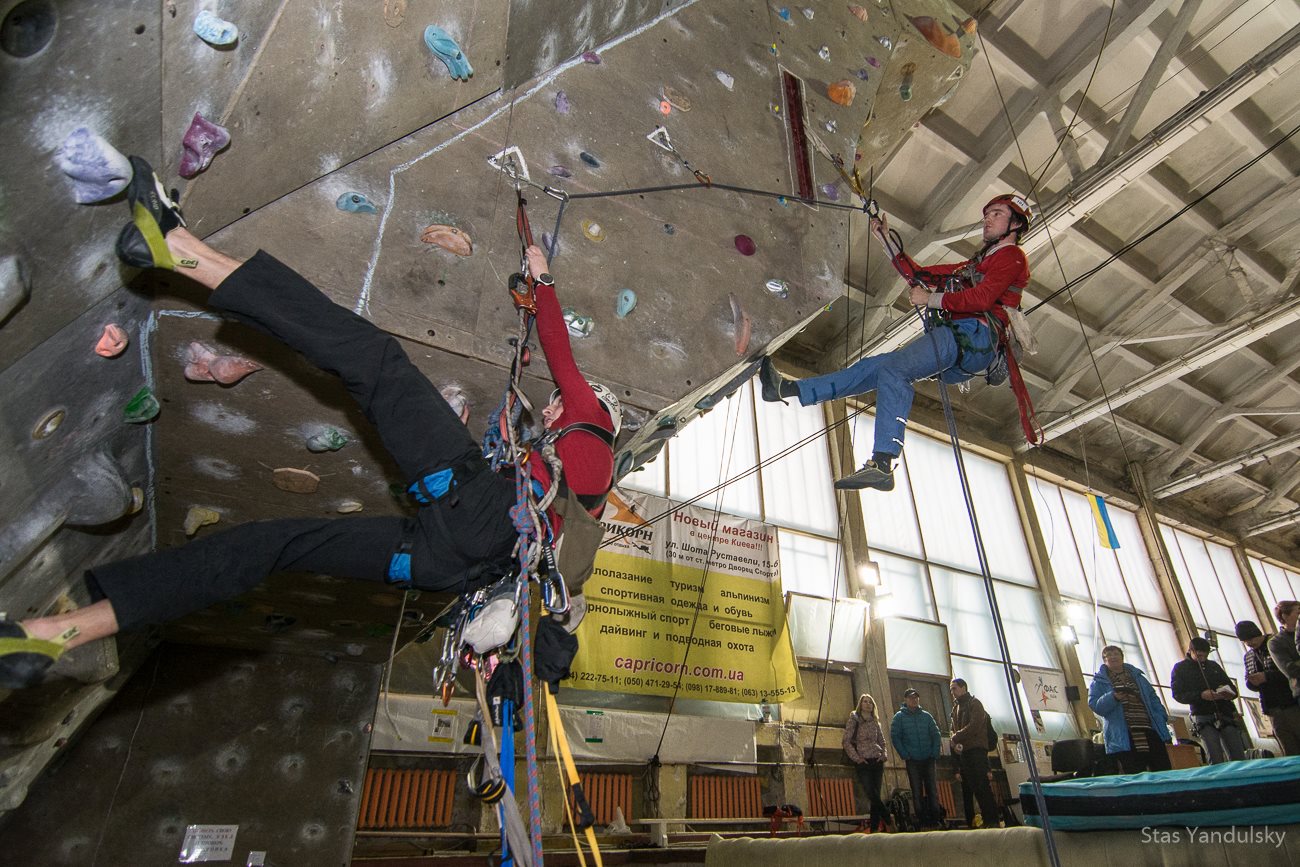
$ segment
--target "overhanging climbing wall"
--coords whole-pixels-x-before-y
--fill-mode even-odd
[[[937,0],[786,6],[714,1],[621,4],[435,0],[115,3],[0,2],[0,74],[3,213],[0,221],[0,375],[4,453],[0,458],[0,609],[23,615],[86,602],[79,574],[88,565],[263,517],[401,513],[400,480],[339,384],[257,334],[205,312],[197,287],[176,274],[136,277],[112,258],[112,242],[127,213],[120,196],[78,205],[66,169],[92,187],[112,184],[116,164],[106,146],[147,157],[182,195],[191,228],[239,257],[263,247],[305,273],[333,298],[394,333],[433,382],[469,399],[475,435],[504,387],[513,315],[503,287],[518,264],[513,181],[487,161],[513,148],[536,231],[547,235],[580,366],[622,395],[631,412],[617,456],[620,473],[645,462],[679,426],[715,404],[755,363],[842,295],[852,193],[845,173],[865,179],[927,109],[951,95],[971,61],[972,39],[957,6]],[[254,593],[169,626],[173,639],[376,662],[388,651],[400,596],[337,576],[278,576]],[[58,680],[47,699],[23,697],[30,714],[0,773],[0,806],[13,807],[57,743],[116,688],[114,643],[83,654],[77,681]],[[107,323],[118,323],[132,343],[119,355],[93,351]],[[537,357],[524,386],[536,402],[550,391],[544,359]],[[414,598],[403,622],[413,631],[442,600]],[[78,496],[78,481],[102,481],[91,500]],[[770,194],[729,192],[698,183],[703,179]]]

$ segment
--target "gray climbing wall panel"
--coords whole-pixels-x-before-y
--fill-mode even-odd
[[[11,0],[0,5],[7,26],[0,56],[2,210],[0,220],[0,609],[23,616],[89,602],[79,577],[88,565],[183,542],[192,506],[220,516],[199,537],[257,518],[336,515],[359,504],[363,515],[402,514],[389,486],[403,481],[337,382],[257,334],[204,312],[202,293],[180,275],[152,274],[136,279],[112,257],[112,242],[127,215],[120,196],[103,204],[77,205],[52,159],[69,132],[86,125],[120,150],[150,158],[168,186],[183,186],[187,217],[196,233],[240,257],[264,248],[301,271],[333,299],[391,331],[434,382],[462,386],[472,402],[471,431],[477,437],[504,386],[515,319],[504,286],[518,264],[514,185],[486,160],[513,145],[535,181],[568,193],[553,265],[563,303],[595,323],[573,346],[581,367],[614,387],[631,410],[617,464],[623,472],[651,457],[664,441],[841,294],[847,258],[852,172],[863,182],[929,107],[948,97],[971,62],[973,47],[959,8],[942,0],[791,7],[719,0],[636,2],[389,0],[368,4],[290,0],[100,4]],[[315,660],[384,658],[402,598],[388,589],[335,576],[285,574],[247,595],[167,627],[176,641],[306,654]],[[17,805],[39,768],[116,689],[115,670],[129,671],[145,638],[89,646],[61,663],[62,677],[5,704],[0,761],[0,810]],[[182,137],[196,111],[230,129],[232,143],[188,186],[178,177]],[[187,381],[182,369],[196,341],[264,366],[236,385]],[[429,23],[453,36],[476,70],[468,81],[454,80],[421,39]],[[49,44],[18,57],[11,24],[18,9],[55,21]],[[215,49],[190,30],[201,6],[232,20],[242,32],[234,46]],[[556,232],[561,200],[525,185],[535,233]],[[126,425],[121,408],[146,383],[161,401],[159,417],[143,425]],[[134,342],[124,355],[108,360],[90,351],[107,321],[120,321]],[[409,599],[400,639],[410,639],[445,600],[427,594]],[[321,480],[314,493],[286,493],[270,481],[276,468],[308,470]],[[306,439],[327,428],[344,431],[352,441],[337,451],[309,452]],[[550,392],[545,360],[537,354],[524,387],[537,403]],[[456,228],[466,256],[421,239],[436,224]],[[584,194],[681,184],[692,188],[582,200]],[[62,521],[72,502],[86,515],[110,522],[81,530]],[[701,186],[691,168],[722,184],[768,191],[766,198]],[[133,484],[145,491],[143,511],[129,516],[121,495]],[[112,497],[78,498],[78,482],[105,480]],[[638,303],[624,318],[615,315],[617,299],[630,289]],[[801,175],[822,204],[795,202]],[[675,153],[647,139],[661,125]],[[172,814],[157,811],[136,824],[151,828]],[[39,438],[53,412],[61,409],[62,425]]]
[[[267,852],[266,863],[284,865],[345,865],[349,862],[380,674],[378,666],[276,654],[238,654],[165,644],[142,666],[147,675],[133,679],[52,772],[34,787],[24,808],[0,829],[0,849],[17,857],[5,862],[26,867],[50,865],[159,865],[176,863],[188,824],[239,825],[231,863],[246,864],[250,850]]]

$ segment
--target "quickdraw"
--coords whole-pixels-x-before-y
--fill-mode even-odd
[[[686,159],[675,147],[672,142],[667,129],[663,126],[657,125],[654,130],[646,136],[647,140],[676,157],[687,170],[691,171],[698,182],[707,187],[712,187],[712,181],[710,176],[695,168]]]

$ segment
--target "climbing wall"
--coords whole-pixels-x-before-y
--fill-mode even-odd
[[[972,59],[972,39],[959,8],[942,0],[784,6],[709,0],[629,3],[418,0],[117,3],[0,2],[0,143],[8,157],[0,167],[0,409],[0,609],[21,617],[87,602],[80,575],[87,566],[270,517],[405,514],[409,509],[396,470],[338,382],[257,333],[205,310],[203,293],[182,275],[131,272],[113,258],[113,241],[125,219],[123,153],[143,154],[180,194],[192,231],[239,258],[263,248],[305,274],[333,299],[389,330],[448,399],[468,401],[471,433],[479,436],[506,380],[515,317],[504,286],[519,264],[515,190],[524,193],[535,234],[548,247],[579,364],[622,396],[629,414],[616,455],[620,474],[646,462],[680,427],[724,398],[773,350],[842,295],[853,194],[928,108],[950,97]],[[253,592],[166,627],[173,641],[376,662],[419,630],[447,599],[397,593],[335,575],[280,575]],[[59,738],[67,739],[122,683],[124,638],[69,657],[46,702],[23,695],[24,723],[0,734],[0,810],[15,807]],[[552,385],[539,353],[523,382],[533,402],[543,403]]]

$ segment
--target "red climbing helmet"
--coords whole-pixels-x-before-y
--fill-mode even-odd
[[[1026,231],[1030,226],[1034,217],[1031,207],[1025,198],[1015,193],[1004,193],[993,198],[982,208],[982,213],[987,211],[990,207],[996,204],[1004,204],[1015,214],[1019,216],[1024,222]]]

